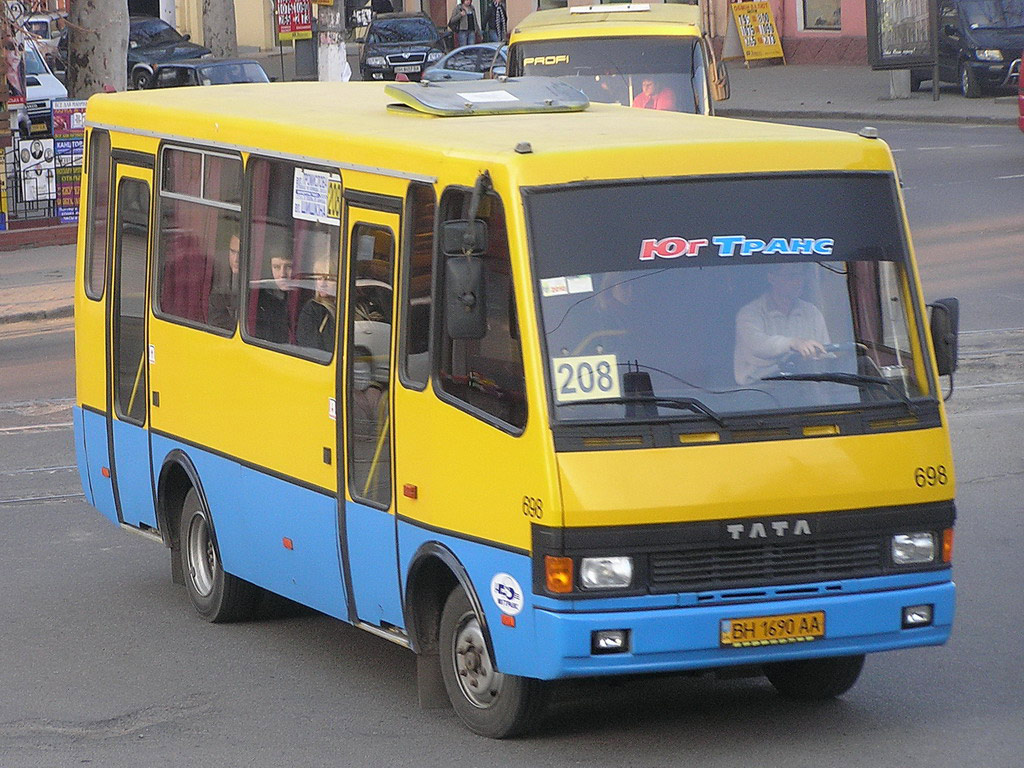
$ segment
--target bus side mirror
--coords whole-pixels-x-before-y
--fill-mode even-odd
[[[939,375],[951,375],[957,370],[958,358],[959,301],[955,298],[940,299],[929,305],[931,309],[930,328],[936,362]]]
[[[483,259],[478,256],[461,255],[447,258],[445,265],[445,323],[447,335],[454,340],[482,339],[487,333],[486,288]]]
[[[469,255],[480,256],[485,255],[488,242],[488,231],[487,222],[481,218],[472,220],[450,220],[443,223],[442,228],[442,252],[447,256]]]
[[[725,63],[716,59],[712,59],[712,71],[711,84],[712,98],[716,101],[721,101],[728,100],[730,96],[730,86],[728,74]]]

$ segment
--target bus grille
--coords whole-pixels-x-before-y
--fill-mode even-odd
[[[767,542],[753,546],[704,545],[652,552],[649,560],[651,592],[697,591],[707,589],[737,588],[875,576],[882,575],[885,568],[884,536],[872,535],[839,535],[798,542]]]

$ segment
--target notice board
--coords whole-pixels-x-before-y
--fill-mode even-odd
[[[776,58],[784,58],[781,41],[769,2],[763,1],[732,3],[730,6],[739,36],[745,61]]]

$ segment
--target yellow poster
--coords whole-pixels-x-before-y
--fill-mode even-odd
[[[744,57],[746,61],[784,57],[781,41],[769,2],[765,1],[732,3],[731,7]]]

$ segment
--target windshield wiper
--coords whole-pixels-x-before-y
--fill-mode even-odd
[[[890,380],[883,378],[845,372],[796,373],[781,373],[761,378],[765,381],[794,381],[827,382],[851,385],[863,389],[873,386],[880,387],[893,394],[906,405],[910,413],[916,415],[917,411],[911,400]]]
[[[561,406],[570,405],[635,404],[644,404],[680,410],[686,410],[704,415],[722,428],[726,428],[726,424],[721,416],[699,400],[687,397],[635,396],[627,396],[615,398],[604,398],[556,403]]]

